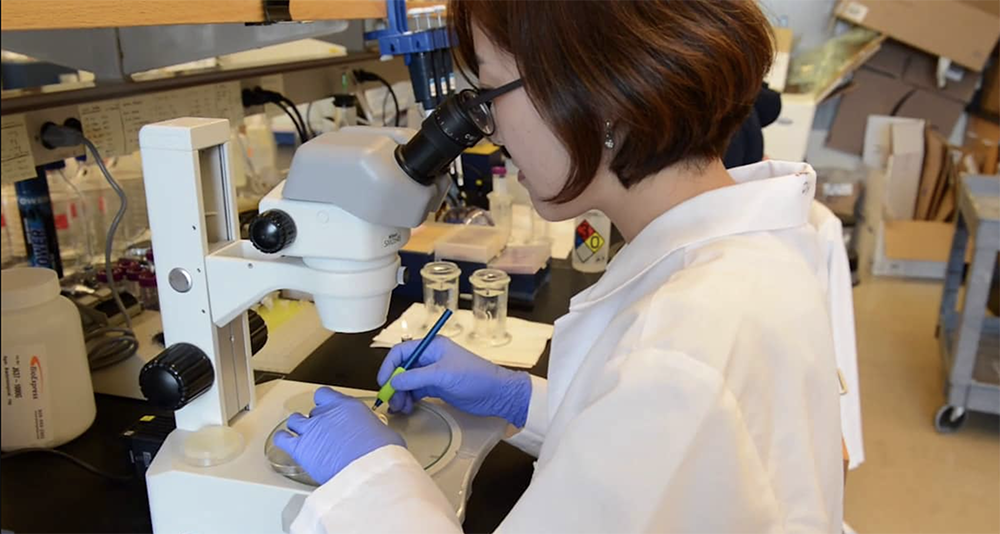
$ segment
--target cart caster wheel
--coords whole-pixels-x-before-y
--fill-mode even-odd
[[[938,432],[943,434],[952,433],[960,429],[964,424],[966,420],[966,413],[964,408],[945,405],[938,410],[935,416],[934,424],[935,428]]]

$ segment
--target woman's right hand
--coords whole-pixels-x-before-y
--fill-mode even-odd
[[[392,378],[392,386],[397,390],[389,402],[390,409],[395,412],[411,413],[415,402],[425,397],[439,398],[457,408],[474,415],[500,417],[519,428],[525,425],[531,393],[531,382],[527,372],[512,371],[494,364],[466,350],[446,337],[436,337],[410,369]],[[389,380],[394,370],[405,362],[416,348],[420,341],[410,341],[394,346],[380,367],[377,379],[380,386]]]

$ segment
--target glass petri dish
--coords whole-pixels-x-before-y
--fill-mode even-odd
[[[455,455],[460,445],[460,437],[456,422],[449,415],[426,403],[418,403],[411,415],[397,414],[386,414],[383,422],[401,435],[406,442],[407,448],[428,474],[432,475],[446,465]],[[288,431],[286,417],[270,434],[265,443],[265,455],[273,470],[295,481],[312,486],[319,486],[291,456],[274,444],[273,439],[276,433],[281,430]],[[365,404],[370,405],[374,403],[375,397],[358,397]]]

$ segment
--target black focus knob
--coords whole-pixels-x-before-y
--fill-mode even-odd
[[[293,219],[285,212],[278,210],[269,210],[258,215],[251,223],[249,227],[250,240],[255,247],[262,252],[272,254],[280,251],[292,243],[296,236],[296,229]]]
[[[268,338],[268,329],[265,321],[259,314],[252,310],[247,310],[248,322],[248,328],[250,335],[251,351],[251,355],[254,355],[262,349],[266,343]]]
[[[143,394],[153,404],[166,409],[177,410],[184,406],[210,388],[214,380],[214,371],[211,361],[203,351],[194,345],[183,343],[178,343],[168,347],[143,367],[139,376],[140,387]]]

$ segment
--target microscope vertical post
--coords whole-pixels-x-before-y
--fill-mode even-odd
[[[183,118],[144,126],[140,132],[140,144],[148,211],[157,265],[157,284],[160,297],[163,328],[167,347],[183,342],[196,346],[210,359],[214,372],[214,382],[207,391],[175,412],[177,427],[183,430],[196,430],[208,425],[226,425],[243,410],[252,408],[254,400],[254,384],[246,312],[242,313],[221,328],[213,324],[206,258],[215,250],[239,238],[238,214],[229,158],[230,127],[227,120]]]

